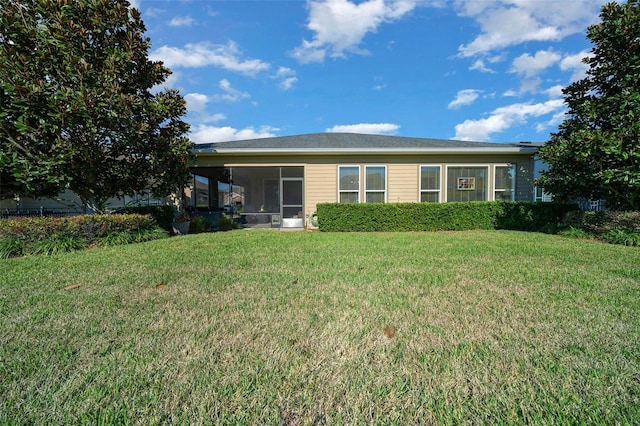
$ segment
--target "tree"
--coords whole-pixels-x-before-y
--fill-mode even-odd
[[[565,119],[557,131],[540,151],[540,158],[551,168],[542,174],[537,184],[561,200],[581,197],[606,200],[609,206],[624,209],[640,210],[640,8],[637,0],[629,0],[626,4],[608,3],[601,8],[601,23],[588,27],[587,36],[594,44],[590,56],[583,60],[589,67],[585,78],[570,85],[563,91],[568,111]]]
[[[186,136],[189,126],[180,119],[186,112],[186,103],[176,90],[153,91],[172,72],[160,63],[148,60],[150,40],[144,36],[145,28],[138,11],[125,0],[5,0],[0,12],[0,198],[16,195],[48,196],[67,188],[75,191],[86,206],[102,211],[107,199],[149,190],[156,196],[166,196],[189,180],[190,149],[192,145]]]

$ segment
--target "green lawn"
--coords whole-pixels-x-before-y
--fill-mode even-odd
[[[79,423],[190,424],[458,424],[462,423],[511,424],[632,424],[640,419],[640,249],[546,235],[501,231],[479,231],[438,233],[340,234],[249,230],[199,235],[52,256],[2,260],[0,269],[0,423],[75,424]]]

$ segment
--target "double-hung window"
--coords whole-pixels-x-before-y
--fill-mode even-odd
[[[506,165],[504,166],[495,166],[494,191],[494,199],[497,201],[513,201],[515,198],[515,165]]]
[[[358,203],[360,200],[360,166],[339,166],[338,170],[339,186],[338,190],[339,194],[339,203]]]
[[[440,202],[440,178],[441,174],[440,170],[440,166],[422,165],[420,168],[420,202]]]
[[[386,166],[371,165],[373,166],[365,166],[365,201],[368,203],[384,203],[386,200]]]

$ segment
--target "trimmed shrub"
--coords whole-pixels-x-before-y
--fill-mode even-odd
[[[323,203],[316,206],[320,231],[338,232],[405,231],[425,231],[487,229],[505,229],[535,231],[543,231],[557,227],[566,213],[578,207],[572,204],[520,202],[470,202],[466,203],[393,203],[384,204],[364,203]]]
[[[167,237],[168,233],[157,225],[156,221],[149,215],[129,214],[114,214],[110,215],[89,215],[55,218],[25,218],[0,220],[0,257],[4,258],[22,255],[41,254],[51,254],[75,250],[94,245],[108,245],[123,244]]]
[[[566,215],[570,212],[579,211],[579,207],[575,204],[554,202],[550,203],[544,202],[497,202],[501,211],[498,216],[495,228],[502,229],[541,232],[555,233]]]
[[[156,221],[159,226],[167,231],[172,232],[172,223],[175,215],[175,211],[174,207],[166,205],[161,206],[149,206],[129,207],[120,209],[115,213],[124,214],[132,214],[151,215]]]

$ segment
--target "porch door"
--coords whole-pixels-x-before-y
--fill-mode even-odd
[[[288,228],[304,227],[303,189],[303,178],[282,178],[281,181],[281,198],[281,227]]]

